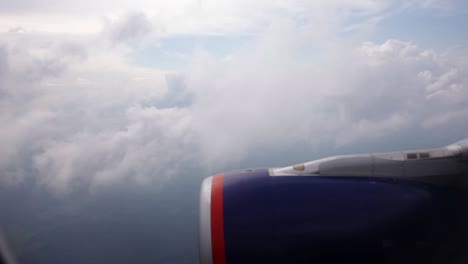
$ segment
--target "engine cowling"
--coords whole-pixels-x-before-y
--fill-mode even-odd
[[[439,149],[394,153],[340,156],[284,168],[246,170],[219,174],[205,179],[202,184],[200,199],[200,260],[201,264],[240,263],[430,263],[440,261],[445,264],[452,259],[464,258],[463,254],[467,240],[466,215],[468,205],[464,180],[466,176],[466,151],[462,143]],[[385,161],[385,157],[394,157]]]

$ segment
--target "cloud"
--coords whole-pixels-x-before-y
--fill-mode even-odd
[[[6,74],[7,66],[7,53],[4,48],[0,46],[0,77],[4,76]]]
[[[467,91],[466,66],[449,60],[446,55],[429,50],[424,50],[409,42],[390,40],[380,44],[365,42],[358,47],[338,46],[329,53],[321,54],[318,60],[299,60],[298,56],[315,52],[313,43],[310,51],[293,38],[280,36],[297,36],[295,27],[283,31],[274,29],[264,39],[226,60],[213,58],[205,54],[199,54],[187,74],[187,87],[194,94],[193,117],[195,125],[205,141],[203,145],[206,155],[214,159],[240,159],[256,149],[266,149],[270,146],[282,146],[307,144],[313,147],[327,142],[328,146],[340,146],[352,144],[367,144],[376,140],[382,140],[397,133],[408,134],[412,131],[429,134],[444,135],[444,124],[432,121],[431,133],[428,130],[427,121],[440,114],[466,112]],[[443,93],[436,94],[432,92],[434,86]],[[449,119],[456,124],[461,124],[455,119]],[[421,76],[435,76],[430,78],[421,78]],[[314,41],[305,41],[304,46]],[[460,138],[465,135],[460,131]]]
[[[27,34],[19,37],[5,39],[6,44],[2,47],[0,60],[2,67],[0,110],[0,122],[4,128],[0,133],[0,142],[5,148],[0,157],[1,182],[18,183],[27,177],[35,178],[38,183],[59,192],[65,192],[83,188],[98,188],[120,182],[163,182],[179,170],[192,166],[190,161],[196,153],[191,125],[190,113],[186,109],[167,106],[159,108],[146,102],[159,102],[174,84],[166,85],[171,76],[159,70],[129,65],[125,62],[126,51],[119,48],[108,48],[107,44],[91,40],[82,42],[59,39],[52,41],[43,41]]]
[[[112,1],[108,0],[57,1],[53,0],[42,1],[30,0],[0,3],[0,13],[7,14],[0,19],[0,30],[8,31],[12,26],[25,28],[32,31],[63,33],[87,33],[99,31],[99,17],[110,18],[118,17],[121,13],[127,13],[131,10],[144,10],[144,13],[135,13],[127,18],[120,29],[113,33],[115,38],[120,39],[122,34],[126,37],[144,32],[135,33],[134,26],[138,25],[139,29],[149,21],[164,30],[164,34],[173,35],[183,34],[198,35],[251,35],[261,32],[278,18],[293,18],[301,23],[318,25],[317,30],[331,26],[335,26],[336,20],[351,25],[357,23],[352,19],[372,18],[376,16],[380,16],[391,7],[386,1],[376,0],[363,0],[353,1],[339,0],[329,1],[325,0],[308,2],[299,0],[289,1],[241,0],[237,1],[221,0],[206,0],[202,1],[190,0],[167,1],[121,0]],[[435,4],[415,5],[424,8],[429,5],[434,8]]]
[[[423,126],[430,129],[440,127],[446,127],[457,128],[457,127],[460,123],[464,123],[464,120],[467,120],[468,116],[468,109],[465,108],[457,111],[445,112],[443,112],[437,113],[427,119],[423,121]]]
[[[16,34],[20,34],[25,33],[25,30],[21,27],[12,27],[14,28],[10,28],[8,31],[8,33]]]
[[[436,0],[425,0],[423,1],[414,1],[414,4],[427,9],[431,9],[445,14],[450,13],[466,13],[468,10],[468,6],[465,1],[459,0],[450,0],[446,1]]]
[[[151,23],[148,19],[144,13],[135,13],[137,12],[128,14],[124,17],[119,20],[111,22],[105,30],[109,32],[110,38],[113,44],[125,43],[134,43],[142,40],[146,36],[151,33],[152,29]]]
[[[107,0],[58,1],[54,0],[39,1],[35,0],[21,0],[19,1],[3,1],[0,5],[0,32],[7,32],[14,28],[22,28],[31,32],[70,34],[91,34],[99,33],[102,29],[102,20],[110,21],[119,20],[119,16],[135,9],[133,20],[129,19],[127,23],[137,23],[157,25],[157,35],[161,37],[179,35],[255,35],[261,32],[279,18],[286,19],[290,18],[304,25],[308,24],[314,26],[315,30],[326,32],[339,30],[348,31],[360,30],[374,31],[379,23],[386,18],[406,10],[422,10],[426,12],[432,11],[436,15],[442,14],[446,15],[466,13],[468,9],[464,0],[453,0],[395,1],[391,2],[380,0],[359,0],[355,1],[337,0],[304,1],[300,0],[285,1],[243,0],[234,1],[226,0],[177,0],[173,1],[117,0],[113,1]],[[115,32],[114,37],[118,39],[123,32]],[[133,27],[129,25],[125,30],[131,30],[132,34],[139,34],[129,28]]]
[[[139,184],[155,183],[160,187],[173,176],[200,166],[208,173],[236,166],[249,157],[271,155],[266,150],[287,156],[295,151],[291,146],[301,146],[305,149],[342,148],[348,146],[367,145],[396,138],[407,142],[422,134],[440,138],[447,134],[462,138],[468,126],[459,122],[466,116],[468,88],[466,56],[463,50],[438,52],[420,47],[411,42],[392,40],[377,43],[339,35],[345,22],[357,15],[372,16],[387,8],[381,1],[359,1],[346,6],[343,19],[337,9],[341,2],[331,2],[316,16],[306,16],[307,12],[316,8],[315,4],[303,6],[296,3],[273,5],[266,12],[239,24],[251,11],[226,3],[207,2],[200,6],[186,6],[177,17],[186,16],[187,9],[200,16],[186,21],[155,23],[167,18],[156,18],[146,13],[130,13],[108,23],[99,35],[54,35],[49,38],[42,34],[26,31],[22,34],[7,33],[0,35],[0,113],[0,144],[7,149],[0,154],[0,172],[2,182],[18,183],[27,177],[50,189],[63,193],[85,188],[96,190],[111,185],[131,182]],[[224,57],[214,54],[209,50],[196,50],[186,67],[171,72],[135,65],[130,58],[145,41],[157,47],[158,38],[150,38],[165,30],[169,32],[193,32],[233,34],[256,34],[243,47]],[[211,20],[209,16],[216,9],[222,18]],[[260,7],[266,4],[260,1],[253,4]],[[447,132],[447,127],[458,128]]]
[[[197,150],[194,142],[190,116],[185,110],[172,108],[162,109],[134,106],[127,110],[124,121],[125,127],[120,130],[89,132],[80,131],[65,140],[53,141],[45,146],[45,151],[34,157],[34,165],[38,172],[40,181],[56,189],[64,191],[84,185],[95,189],[105,185],[128,182],[136,182],[141,184],[154,183],[160,185],[181,171],[181,168],[189,168]]]

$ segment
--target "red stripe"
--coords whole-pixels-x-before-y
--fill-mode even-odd
[[[212,247],[213,264],[226,264],[225,250],[224,229],[223,196],[223,180],[224,174],[219,174],[214,176],[212,182],[211,203],[211,225]]]

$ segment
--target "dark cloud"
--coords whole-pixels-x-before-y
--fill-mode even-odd
[[[193,102],[193,96],[187,90],[187,89],[184,77],[182,74],[166,74],[165,78],[167,86],[167,92],[164,97],[153,103],[149,103],[158,107],[163,108],[186,108],[190,106]]]
[[[109,32],[111,41],[115,44],[124,43],[134,43],[141,40],[150,33],[152,32],[152,26],[146,15],[143,13],[129,13],[123,18],[109,24],[106,30]]]
[[[0,84],[1,86],[1,81],[7,73],[8,61],[7,53],[4,47],[0,46]]]

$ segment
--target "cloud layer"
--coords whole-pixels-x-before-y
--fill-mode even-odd
[[[325,142],[331,146],[359,143],[369,143],[370,139],[384,139],[389,135],[414,131],[424,134],[443,134],[447,127],[467,128],[462,123],[468,116],[462,116],[467,106],[466,67],[464,62],[436,52],[422,49],[409,42],[390,40],[380,44],[365,42],[355,47],[341,46],[317,55],[313,45],[297,54],[297,50],[313,41],[298,45],[293,38],[282,38],[286,32],[274,30],[271,34],[245,50],[227,59],[221,60],[212,59],[202,54],[194,61],[194,68],[189,72],[188,85],[197,99],[192,107],[196,123],[206,140],[216,138],[216,142],[202,145],[210,155],[218,158],[223,151],[227,157],[244,157],[247,150],[269,145],[291,145],[299,143],[315,146]],[[299,56],[310,53],[321,58],[314,60],[302,60]],[[289,36],[297,36],[296,29],[292,28]]]
[[[84,187],[94,189],[109,185],[128,182],[162,184],[174,175],[198,167],[210,172],[233,166],[253,155],[270,155],[265,150],[292,153],[291,146],[301,145],[318,151],[325,146],[336,148],[359,145],[366,145],[399,137],[404,142],[421,137],[441,139],[466,136],[468,115],[468,69],[465,50],[438,52],[419,47],[411,42],[392,39],[379,43],[369,42],[358,36],[367,29],[356,27],[357,32],[350,37],[340,36],[345,22],[358,16],[377,14],[387,7],[380,1],[359,1],[343,8],[345,15],[336,11],[341,2],[328,4],[320,16],[305,16],[316,7],[291,4],[282,7],[269,6],[268,13],[245,22],[262,27],[239,26],[238,16],[220,13],[223,19],[236,22],[235,31],[258,32],[248,44],[226,56],[215,55],[209,50],[198,50],[191,55],[187,66],[175,72],[145,67],[132,63],[130,58],[145,41],[158,45],[158,34],[170,31],[164,23],[156,27],[149,14],[130,13],[122,18],[105,24],[101,33],[83,36],[29,33],[25,30],[14,30],[0,35],[0,143],[0,172],[2,182],[17,183],[28,177],[55,191],[64,192]],[[234,14],[241,7],[208,2],[198,9],[211,10],[208,6]],[[200,19],[195,26],[212,33],[211,22]],[[317,27],[317,23],[325,21],[326,27]],[[293,20],[289,14],[298,14]]]

